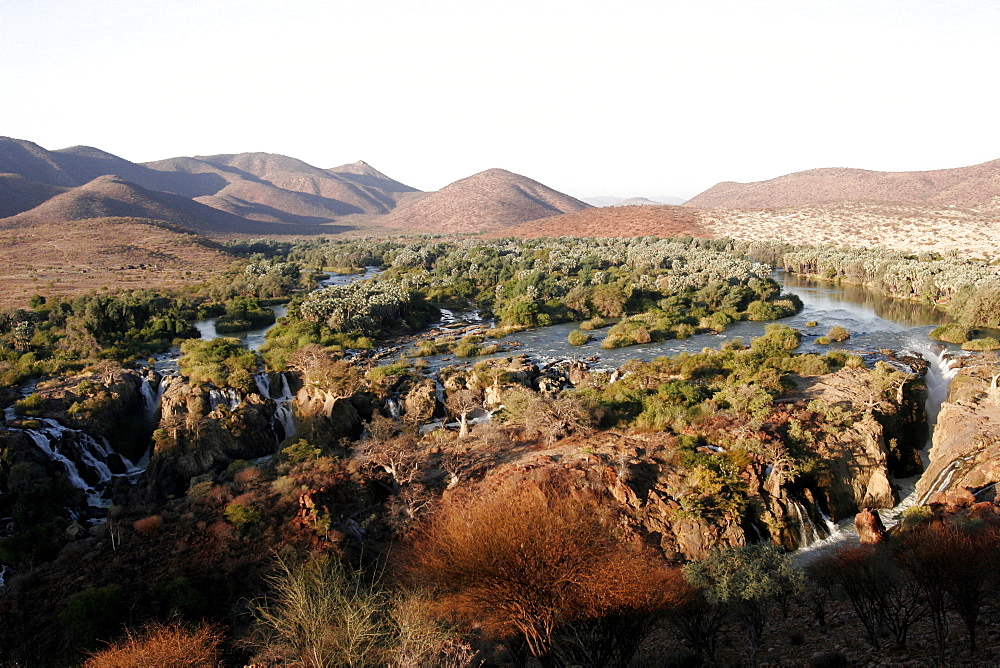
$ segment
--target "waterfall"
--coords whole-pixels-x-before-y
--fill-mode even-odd
[[[275,402],[276,408],[272,422],[272,431],[276,422],[281,426],[282,432],[281,436],[275,430],[275,437],[279,442],[292,436],[295,430],[294,415],[291,404],[295,397],[291,390],[285,373],[279,374],[281,381],[281,395],[277,397],[272,396],[270,375],[266,373],[257,373],[254,378],[260,395],[264,398]]]
[[[398,399],[389,397],[385,401],[385,407],[390,417],[395,420],[400,419],[402,412]]]
[[[938,345],[919,345],[921,355],[930,363],[925,378],[927,390],[924,406],[928,421],[929,434],[927,442],[920,454],[925,470],[929,462],[929,452],[932,442],[933,434],[942,403],[946,400],[951,382],[959,370],[955,360],[945,347]],[[949,483],[955,472],[967,458],[955,462],[940,473],[927,494],[918,499],[916,488],[920,475],[905,479],[892,480],[899,490],[901,501],[890,509],[881,509],[877,511],[884,525],[887,529],[897,524],[902,513],[910,507],[924,503],[931,494],[945,488]],[[802,563],[822,553],[824,548],[858,542],[853,517],[836,524],[826,539],[813,542],[804,550],[800,549],[801,556],[797,560]]]
[[[223,389],[210,389],[209,394],[210,410],[214,410],[221,405],[226,405],[231,411],[235,411],[242,403],[242,399],[237,391],[232,388],[225,388]]]
[[[0,564],[0,592],[3,592],[6,588],[6,576],[9,571],[9,567],[5,565]]]
[[[296,396],[291,391],[286,375],[281,372],[281,396],[274,399],[277,405],[275,417],[281,425],[283,430],[283,436],[282,440],[289,438],[295,433],[295,425],[294,414],[292,408],[292,402]]]
[[[794,515],[798,524],[799,539],[798,544],[801,546],[809,545],[816,537],[816,533],[807,513],[800,503],[794,499],[789,499],[787,505],[789,509],[794,511]]]
[[[268,373],[259,373],[253,376],[258,389],[258,392],[264,399],[271,399],[270,390],[270,379]]]
[[[98,441],[86,433],[67,428],[50,419],[43,419],[44,428],[23,430],[41,450],[53,461],[59,462],[63,466],[69,483],[86,494],[89,506],[107,508],[110,504],[108,500],[101,498],[101,493],[113,476],[106,460],[112,451],[107,444]],[[62,451],[68,447],[68,439],[77,446],[78,461],[72,460]],[[87,482],[89,477],[93,482]]]

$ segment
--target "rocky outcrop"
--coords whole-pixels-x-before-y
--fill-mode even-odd
[[[872,544],[880,542],[883,538],[886,532],[885,527],[879,515],[871,510],[865,509],[856,515],[855,520],[855,525],[858,535],[860,543],[865,544]]]
[[[934,494],[964,487],[979,489],[1000,481],[1000,391],[995,380],[1000,370],[1000,365],[992,355],[970,358],[951,383],[947,399],[941,406],[933,436],[928,466],[916,487],[921,502],[928,502]]]
[[[271,425],[276,403],[255,393],[246,393],[232,389],[221,390],[189,385],[184,379],[172,377],[163,381],[168,383],[161,401],[161,415],[158,427],[154,434],[154,448],[148,473],[151,486],[160,493],[169,494],[186,491],[190,478],[209,472],[218,471],[234,459],[250,459],[274,453],[277,448],[277,440]]]

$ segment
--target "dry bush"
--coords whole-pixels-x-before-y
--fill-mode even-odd
[[[234,481],[238,484],[245,486],[247,486],[261,479],[262,473],[260,469],[252,466],[250,466],[238,472],[234,477]]]
[[[93,655],[82,665],[86,668],[135,668],[141,666],[168,666],[172,668],[206,668],[220,665],[219,649],[220,637],[217,631],[207,624],[203,624],[193,629],[187,629],[176,621],[169,624],[156,623],[146,628],[138,636],[129,631],[125,638],[117,642],[109,644],[108,648]]]
[[[602,651],[610,656],[627,651],[605,636],[623,628],[644,629],[644,620],[634,619],[672,605],[675,574],[639,548],[622,540],[615,528],[615,518],[591,495],[509,481],[490,492],[477,491],[449,498],[418,532],[410,547],[408,573],[414,580],[431,587],[443,608],[497,636],[522,636],[535,657]]]
[[[140,519],[133,522],[132,527],[139,533],[148,537],[154,537],[158,532],[162,524],[162,517],[158,515],[152,515]]]
[[[260,630],[259,644],[262,650],[257,659],[287,663],[300,663],[317,668],[329,666],[362,666],[380,664],[391,636],[387,620],[388,596],[377,582],[373,583],[361,572],[349,568],[330,558],[322,558],[295,568],[279,561],[277,573],[267,579],[272,591],[269,596],[253,602],[251,610]]]

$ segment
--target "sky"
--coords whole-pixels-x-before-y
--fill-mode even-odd
[[[960,167],[1000,158],[1000,0],[673,0],[645,1],[535,0],[0,0],[0,134],[34,142],[48,149],[91,145],[138,163],[178,156],[260,151],[288,155],[325,168],[360,160],[411,186],[429,191],[488,168],[503,167],[575,196],[692,196],[721,181],[753,182],[819,166],[904,171]]]

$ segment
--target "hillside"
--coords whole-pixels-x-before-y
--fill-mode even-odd
[[[84,185],[58,194],[31,210],[0,220],[0,229],[35,227],[39,225],[53,225],[94,218],[117,217],[156,220],[183,226],[199,232],[218,235],[275,233],[275,227],[246,220],[234,215],[208,207],[178,195],[148,190],[117,177],[108,175],[98,177]]]
[[[699,237],[709,237],[714,235],[700,224],[700,213],[684,207],[659,205],[648,206],[620,206],[596,208],[530,221],[492,232],[490,236],[509,236],[533,238],[542,236],[609,237],[620,237],[653,235],[662,237],[687,235]]]
[[[682,205],[685,201],[683,198],[661,195],[660,196],[638,197],[632,197],[628,198],[612,196],[598,196],[581,198],[582,201],[597,207],[629,205],[640,204],[647,205],[654,204]]]
[[[449,233],[470,233],[500,229],[523,222],[591,208],[586,203],[552,189],[532,179],[501,169],[490,169],[458,181],[392,212],[380,223],[387,227],[416,232]]]
[[[685,205],[696,208],[771,208],[800,206],[830,202],[857,201],[888,202],[945,205],[972,205],[1000,195],[1000,159],[972,166],[928,171],[902,172],[884,172],[842,168],[813,169],[758,182],[746,183],[722,182],[690,199]]]
[[[956,252],[963,256],[984,257],[990,258],[1000,256],[1000,196],[977,207],[940,206],[909,204],[842,203],[759,210],[738,210],[716,209],[698,211],[698,220],[710,236],[746,239],[775,239],[794,244],[824,244],[867,248],[879,246],[912,252]]]
[[[66,188],[29,180],[18,174],[0,174],[0,218],[12,216],[35,207],[66,190]]]
[[[4,290],[0,291],[0,307],[23,306],[27,298],[35,294],[69,297],[100,289],[178,287],[206,277],[227,265],[233,259],[203,237],[170,225],[147,220],[120,218],[100,218],[75,221],[71,224],[37,224],[29,228],[0,229],[0,266],[4,266],[3,277]]]

